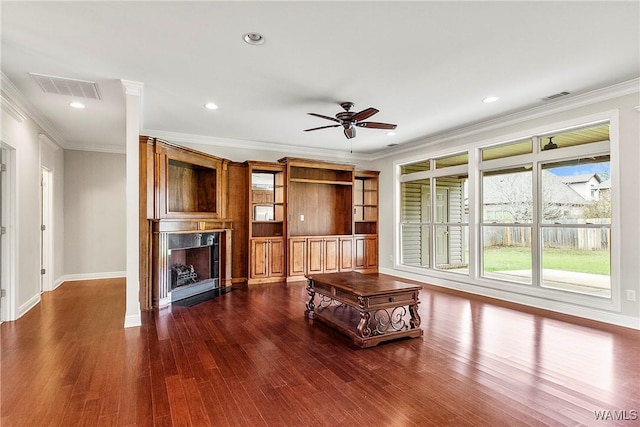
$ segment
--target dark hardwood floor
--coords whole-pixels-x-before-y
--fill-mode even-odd
[[[229,293],[192,307],[176,307],[143,313],[143,327],[123,329],[125,290],[123,279],[65,283],[53,292],[44,294],[42,302],[18,321],[1,324],[1,426],[136,426],[336,426],[436,426],[637,425],[640,407],[640,332],[593,323],[573,321],[534,310],[518,311],[512,306],[426,289],[421,292],[420,314],[425,337],[387,343],[365,350],[357,349],[348,339],[318,322],[304,318],[305,283],[237,286]]]

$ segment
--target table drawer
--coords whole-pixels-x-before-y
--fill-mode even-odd
[[[418,292],[410,291],[411,292],[406,292],[384,295],[372,296],[367,298],[365,307],[368,308],[387,307],[392,306],[399,306],[415,304],[417,300],[417,296]]]

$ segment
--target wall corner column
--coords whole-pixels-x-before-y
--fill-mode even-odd
[[[124,323],[124,328],[141,326],[141,313],[139,297],[140,284],[139,275],[139,136],[141,125],[141,101],[143,89],[143,83],[125,80],[121,80],[125,92],[126,150],[126,307]]]

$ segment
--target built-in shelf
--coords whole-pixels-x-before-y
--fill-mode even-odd
[[[351,186],[353,182],[347,181],[334,181],[328,180],[314,179],[292,178],[289,182],[310,183],[322,184],[329,185],[342,185]]]

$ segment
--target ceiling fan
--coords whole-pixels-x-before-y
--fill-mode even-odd
[[[354,102],[344,102],[340,104],[345,111],[337,113],[334,117],[327,116],[315,113],[307,113],[307,114],[336,122],[339,124],[318,127],[304,130],[305,131],[311,131],[342,126],[344,129],[345,136],[349,139],[356,137],[356,127],[361,127],[392,130],[396,128],[397,124],[392,124],[376,122],[370,122],[362,121],[368,118],[379,112],[379,110],[371,107],[356,113],[349,110],[354,106]]]

